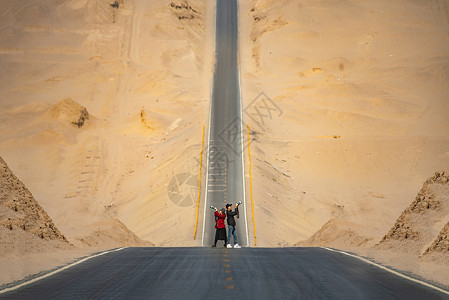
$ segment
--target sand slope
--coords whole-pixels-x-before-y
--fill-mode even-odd
[[[449,223],[447,223],[440,232],[437,237],[429,248],[425,250],[424,257],[426,258],[431,257],[429,258],[435,257],[441,260],[442,257],[445,262],[449,261],[448,260],[449,254]]]
[[[370,240],[370,239],[360,235],[355,231],[359,229],[359,224],[349,222],[337,219],[332,219],[325,224],[324,224],[322,228],[316,232],[309,238],[305,241],[298,242],[294,246],[332,247],[337,248],[345,248],[364,247]]]
[[[382,249],[393,249],[397,251],[412,253],[419,255],[429,250],[429,244],[434,243],[432,250],[438,249],[442,250],[442,247],[437,247],[438,241],[437,237],[445,225],[449,219],[449,176],[445,173],[436,173],[434,176],[427,180],[413,202],[410,205],[401,215],[391,229],[382,239],[377,246]]]
[[[348,1],[333,3],[326,1],[277,1],[260,0],[240,3],[241,33],[241,77],[246,121],[250,126],[252,135],[253,185],[258,243],[265,246],[293,245],[299,240],[306,240],[332,219],[350,222],[352,230],[369,241],[366,246],[373,246],[389,229],[403,209],[416,194],[425,180],[437,171],[449,169],[449,104],[447,97],[449,91],[447,62],[449,58],[447,3],[440,1],[433,2],[401,1],[392,3],[387,1]]]
[[[31,193],[25,186],[10,170],[4,160],[0,156],[0,271],[0,284],[15,280],[39,270],[27,267],[27,261],[29,257],[44,253],[48,255],[57,251],[64,251],[73,250],[74,248],[61,233],[48,215],[36,201]]]
[[[111,6],[115,1],[52,0],[48,1],[7,1],[0,23],[0,61],[2,68],[0,75],[0,151],[12,169],[26,184],[69,241],[78,246],[109,244],[134,244],[138,239],[147,240],[159,245],[198,245],[192,238],[195,218],[194,199],[198,183],[181,190],[190,200],[181,205],[171,198],[170,181],[179,174],[188,174],[196,177],[198,173],[202,126],[207,120],[213,58],[213,4],[206,1],[117,1],[118,5]],[[125,227],[138,236],[128,236]]]
[[[60,242],[60,245],[70,249],[70,245],[67,240],[56,227],[51,219],[48,215],[36,201],[31,193],[24,185],[10,170],[4,160],[0,156],[0,185],[1,189],[0,200],[0,226],[4,229],[10,230],[12,235],[19,234],[18,231],[23,231],[45,241],[54,240]],[[7,245],[8,234],[2,234],[2,245],[5,246]],[[34,249],[22,249],[25,251],[34,251]],[[8,232],[3,229],[3,233]]]
[[[90,247],[83,251],[74,247],[58,229],[48,215],[25,186],[11,171],[4,160],[0,157],[0,271],[0,284],[8,283],[39,272],[48,269],[67,263],[77,258],[99,250],[121,246],[151,246],[151,243],[142,241],[123,224],[119,221],[114,219],[100,224],[93,224],[98,228],[93,232],[87,235],[88,229],[78,229],[87,233],[72,243]]]
[[[244,120],[250,126],[254,206],[258,246],[328,246],[356,252],[398,269],[416,273],[430,279],[449,284],[444,250],[419,257],[432,244],[444,249],[446,216],[443,206],[426,208],[420,213],[409,214],[386,244],[390,248],[375,247],[420,190],[424,181],[437,171],[449,170],[449,96],[448,72],[449,50],[448,37],[449,27],[448,4],[444,1],[425,2],[415,1],[338,1],[255,0],[240,3],[241,39],[241,73]],[[448,192],[433,182],[425,193],[427,198],[418,204],[420,208],[432,193],[444,203]],[[401,236],[399,241],[392,237],[397,235]],[[413,238],[415,231],[420,233]]]

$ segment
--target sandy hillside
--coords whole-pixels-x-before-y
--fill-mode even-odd
[[[67,239],[77,247],[133,243],[140,239],[162,246],[177,245],[196,245],[192,238],[195,218],[194,196],[197,192],[197,179],[202,128],[207,119],[213,59],[213,5],[207,1],[196,0],[184,1],[103,0],[99,1],[73,0],[52,0],[48,1],[4,1],[0,29],[0,90],[0,153],[13,171],[27,186]],[[169,183],[179,174],[193,175],[188,184],[184,185],[181,191]],[[132,232],[128,237],[127,228]]]
[[[255,0],[240,3],[241,75],[245,122],[250,124],[252,138],[251,151],[253,163],[253,186],[258,243],[262,246],[290,246],[301,240],[306,240],[326,224],[326,230],[314,238],[328,244],[372,246],[381,239],[419,191],[424,181],[435,172],[449,169],[449,66],[449,33],[448,3],[444,1],[427,2],[413,1],[345,1],[341,2],[285,0],[281,1]]]
[[[97,251],[122,246],[151,246],[151,243],[144,242],[119,221],[115,219],[110,220],[108,230],[104,230],[106,224],[101,224],[103,228],[96,231],[92,234],[85,236],[79,240],[90,248],[81,249],[74,247],[58,229],[45,211],[34,198],[32,194],[20,180],[13,174],[4,160],[0,156],[0,285],[21,279],[26,276],[35,274],[41,271],[57,267],[72,261],[81,256],[85,256]]]
[[[434,259],[438,261],[443,261],[447,263],[449,260],[449,221],[443,228],[440,232],[437,237],[426,251],[424,254],[424,259],[433,261],[432,260]]]
[[[443,173],[437,172],[434,176],[428,179],[423,185],[416,198],[400,216],[396,222],[390,230],[375,247],[367,250],[358,249],[354,250],[364,255],[371,257],[387,265],[416,274],[428,279],[442,283],[447,287],[449,283],[448,265],[449,261],[449,216],[447,208],[449,201],[449,175],[443,171]]]
[[[370,258],[390,267],[414,274],[449,286],[449,275],[447,271],[449,262],[449,243],[448,239],[449,227],[448,223],[449,217],[448,207],[449,203],[449,175],[444,172],[437,172],[425,182],[413,201],[402,213],[391,228],[380,241],[376,241],[375,246],[368,247],[370,240],[362,236],[358,235],[356,231],[361,231],[360,225],[342,220],[332,219],[305,241],[298,242],[295,246],[331,247],[351,251]]]
[[[427,180],[413,202],[409,206],[400,216],[394,225],[387,234],[383,237],[378,246],[380,249],[392,249],[403,252],[412,253],[418,255],[428,252],[432,249],[432,252],[443,248],[437,246],[437,238],[449,220],[449,175],[445,173],[436,173],[433,177]],[[434,244],[433,248],[430,244]]]
[[[24,185],[10,170],[2,158],[0,158],[0,285],[15,280],[20,279],[25,276],[41,270],[34,267],[39,264],[37,259],[32,265],[28,261],[30,257],[36,257],[43,253],[48,256],[53,255],[58,258],[53,260],[53,263],[61,263],[61,256],[54,254],[58,252],[69,252],[74,248],[59,231],[48,215],[36,201],[31,193]]]
[[[388,232],[384,235],[380,241],[371,241],[376,243],[373,250],[388,250],[412,254],[417,257],[423,254],[437,254],[434,252],[444,252],[445,246],[445,226],[449,220],[449,177],[445,172],[441,173],[437,172],[434,176],[426,180],[414,200],[402,213]],[[296,244],[302,246],[328,246],[338,248],[354,248],[366,246],[371,240],[358,235],[357,231],[361,233],[360,224],[350,222],[338,219],[332,219],[309,238]]]
[[[0,209],[2,212],[0,216],[0,224],[3,230],[6,229],[11,231],[11,236],[22,234],[30,235],[30,241],[32,236],[37,237],[44,241],[55,241],[55,245],[58,245],[63,248],[68,248],[71,246],[67,240],[56,227],[51,219],[48,215],[36,201],[31,193],[24,185],[10,170],[4,161],[0,156]],[[3,254],[8,252],[6,240],[10,237],[2,235],[2,252]],[[29,251],[36,251],[32,247],[18,250]]]

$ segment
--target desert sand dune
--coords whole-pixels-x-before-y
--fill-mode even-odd
[[[1,142],[2,154],[16,174],[20,176],[71,242],[76,245],[90,226],[92,232],[100,228],[103,221],[117,218],[142,238],[160,245],[180,244],[193,245],[194,241],[186,238],[192,229],[195,212],[187,207],[180,207],[169,201],[167,187],[171,178],[179,173],[197,173],[202,124],[207,120],[209,87],[211,80],[212,35],[213,29],[209,24],[213,19],[212,6],[203,1],[176,2],[118,1],[118,7],[112,7],[113,1],[52,1],[48,2],[10,1],[2,19],[2,94],[0,104],[2,109]],[[184,227],[181,222],[177,231],[171,227],[181,216],[187,219]],[[84,229],[80,231],[80,222]]]
[[[247,116],[253,135],[255,169],[259,172],[254,178],[255,186],[269,187],[255,190],[257,202],[256,213],[260,219],[275,219],[265,231],[261,229],[259,239],[269,245],[292,245],[300,235],[306,239],[331,219],[335,218],[359,224],[362,236],[372,239],[373,244],[382,237],[403,209],[416,194],[422,184],[432,173],[449,168],[448,120],[447,43],[448,18],[438,6],[445,3],[420,3],[411,1],[363,3],[348,1],[343,3],[283,1],[254,1],[241,4],[240,17],[242,24],[241,42],[243,98],[246,104]],[[254,100],[261,91],[277,106],[272,106],[271,117],[263,107],[258,108],[267,116],[254,115]],[[274,170],[266,161],[291,176],[287,177]],[[278,220],[288,210],[288,223],[284,217]]]
[[[449,201],[449,175],[437,173],[433,177],[427,180],[413,202],[410,205],[401,215],[387,234],[383,237],[378,246],[379,248],[399,250],[402,252],[413,253],[419,255],[442,247],[429,247],[429,244],[433,243],[437,244],[437,234],[442,233],[443,227],[449,219],[449,211],[448,207]]]

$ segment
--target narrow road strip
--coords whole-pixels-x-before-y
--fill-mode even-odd
[[[366,263],[370,264],[388,272],[416,283],[420,284],[438,291],[443,293],[449,295],[449,291],[440,288],[425,282],[408,276],[400,273],[398,272],[376,263],[364,258],[342,251],[329,248],[325,247],[321,247],[326,250],[339,253],[358,259]]]
[[[93,258],[101,256],[106,254],[115,252],[120,251],[127,248],[128,247],[124,247],[120,248],[106,251],[92,256],[87,257],[78,261],[63,267],[41,276],[32,279],[12,287],[1,290],[0,289],[0,294],[2,294],[19,289],[20,288],[29,285],[45,278],[47,278],[60,272],[68,269],[72,267],[80,264],[84,262]]]
[[[202,246],[214,243],[214,226],[215,219],[209,206],[222,207],[230,203],[242,202],[241,209],[246,212],[244,166],[244,144],[242,112],[242,104],[240,92],[240,75],[238,67],[238,0],[217,0],[216,4],[215,25],[215,65],[209,121],[209,135],[207,155],[206,197],[204,215]],[[246,214],[242,213],[237,226],[238,244],[242,246],[248,246],[248,223]],[[212,185],[225,185],[224,189]]]

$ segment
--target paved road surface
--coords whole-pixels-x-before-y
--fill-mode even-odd
[[[235,203],[239,201],[244,201],[244,187],[242,149],[242,129],[241,106],[239,79],[237,62],[238,36],[237,0],[217,0],[216,15],[216,61],[213,86],[210,121],[210,131],[208,153],[208,159],[205,218],[203,233],[203,245],[208,246],[213,244],[215,233],[213,211],[208,208],[212,205],[221,209],[228,203]],[[247,221],[245,211],[245,202],[240,208],[241,213],[237,223],[238,243],[243,246],[248,245]]]
[[[350,257],[319,248],[284,248],[280,249],[256,248],[228,249],[194,248],[129,248],[98,257],[11,293],[0,295],[0,299],[234,299],[448,299],[449,296],[402,278]]]

